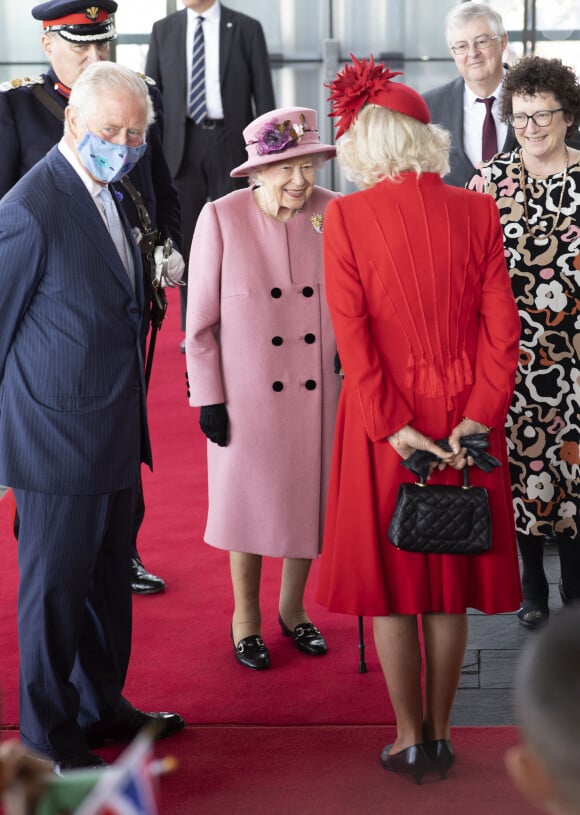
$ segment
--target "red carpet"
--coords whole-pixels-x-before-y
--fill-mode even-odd
[[[147,567],[167,580],[167,591],[162,595],[134,598],[134,646],[125,695],[144,710],[164,709],[180,711],[189,723],[185,732],[157,746],[157,755],[175,754],[181,767],[174,775],[162,778],[162,815],[210,815],[233,811],[255,815],[349,815],[353,813],[401,815],[507,814],[527,812],[503,771],[503,752],[515,738],[512,728],[458,729],[453,732],[459,760],[446,782],[437,783],[431,776],[422,786],[384,771],[379,762],[380,749],[392,738],[392,713],[372,643],[370,623],[366,621],[368,674],[358,674],[357,619],[328,613],[313,602],[316,567],[309,587],[307,608],[329,641],[329,655],[318,660],[299,654],[292,642],[282,637],[276,623],[280,562],[265,560],[263,579],[263,635],[272,653],[272,670],[257,674],[236,664],[228,637],[232,607],[227,553],[217,551],[202,543],[206,504],[205,443],[197,425],[197,411],[188,408],[185,394],[184,357],[179,353],[178,306],[176,292],[171,292],[169,313],[159,337],[149,401],[156,472],[144,472],[147,513],[140,540],[140,551]],[[18,664],[15,617],[17,582],[16,545],[10,532],[8,500],[0,500],[0,684],[5,737],[18,734],[17,678]],[[102,753],[112,761],[119,749]]]
[[[506,749],[516,738],[513,728],[457,728],[453,734],[458,760],[445,781],[439,781],[435,775],[426,776],[419,787],[408,777],[385,772],[380,764],[379,755],[383,746],[394,738],[394,729],[380,726],[333,726],[251,727],[197,726],[157,746],[158,756],[175,755],[179,762],[178,772],[161,779],[161,814],[166,815],[222,815],[231,811],[248,815],[423,815],[523,815],[530,812],[504,772],[503,757]]]
[[[261,673],[249,671],[235,662],[229,637],[232,604],[227,553],[208,547],[202,540],[206,512],[205,441],[197,425],[198,413],[187,405],[184,356],[179,353],[178,294],[173,290],[167,318],[159,335],[149,397],[149,408],[155,471],[143,470],[147,513],[138,544],[146,566],[167,581],[165,594],[134,598],[134,646],[125,694],[140,708],[178,710],[190,724],[224,723],[278,725],[311,724],[372,724],[393,722],[382,676],[371,643],[371,624],[366,620],[368,675],[358,675],[357,618],[329,613],[314,603],[316,563],[308,589],[308,610],[329,641],[329,655],[318,659],[299,654],[292,642],[282,637],[277,622],[277,598],[281,561],[266,559],[263,572],[263,635],[271,651],[273,670]],[[5,725],[17,726],[17,655],[15,614],[17,583],[16,544],[10,532],[8,500],[0,500],[0,641],[1,645],[0,688],[3,695],[2,716]]]
[[[419,787],[410,778],[386,772],[380,765],[379,752],[390,737],[394,738],[393,729],[374,726],[338,726],[300,727],[250,727],[199,727],[190,729],[181,739],[191,746],[179,772],[162,779],[162,803],[171,801],[171,807],[161,809],[168,815],[189,815],[193,813],[212,815],[235,812],[257,815],[349,815],[477,815],[525,815],[529,810],[511,784],[503,768],[503,755],[507,746],[515,742],[512,728],[460,728],[453,733],[458,759],[444,782],[429,775]],[[176,746],[179,736],[167,748]]]

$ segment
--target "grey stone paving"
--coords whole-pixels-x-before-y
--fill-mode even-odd
[[[486,616],[475,611],[469,614],[469,639],[459,687],[453,708],[452,723],[457,726],[486,726],[511,725],[515,723],[512,705],[512,695],[514,671],[521,649],[534,633],[526,630],[518,623],[515,614]],[[550,585],[550,609],[555,610],[562,606],[558,590],[559,570],[559,560],[556,547],[547,546],[545,557],[545,569]]]

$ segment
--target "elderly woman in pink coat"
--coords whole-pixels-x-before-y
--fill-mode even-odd
[[[316,167],[336,154],[333,146],[320,143],[315,110],[297,107],[274,110],[257,118],[243,132],[249,159],[230,173],[233,177],[249,176],[250,186],[205,205],[197,223],[192,245],[186,323],[186,355],[191,406],[201,406],[199,425],[208,438],[209,509],[204,539],[209,545],[229,551],[234,603],[231,633],[235,656],[242,665],[257,670],[270,668],[270,654],[261,637],[260,581],[263,556],[283,558],[278,620],[283,635],[293,639],[299,651],[312,656],[326,654],[326,642],[304,609],[304,591],[313,558],[319,555],[339,382],[334,366],[336,347],[325,297],[321,237],[325,207],[336,194],[315,185]]]

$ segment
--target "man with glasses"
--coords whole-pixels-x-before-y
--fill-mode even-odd
[[[432,121],[445,127],[452,135],[450,158],[451,171],[444,180],[451,185],[463,187],[471,178],[480,162],[490,159],[495,153],[513,150],[516,145],[513,130],[500,119],[502,83],[504,71],[502,56],[508,40],[500,14],[483,3],[469,2],[460,4],[451,9],[446,18],[446,35],[449,48],[460,76],[451,82],[427,92],[424,97],[430,110]]]

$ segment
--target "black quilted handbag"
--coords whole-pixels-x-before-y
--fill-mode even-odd
[[[426,484],[430,463],[437,459],[432,454],[418,451],[401,463],[419,477],[419,482],[414,484],[404,483],[399,486],[396,508],[388,532],[388,540],[400,549],[409,552],[437,554],[476,554],[488,551],[491,547],[491,521],[486,488],[469,485],[468,466],[463,469],[463,485]],[[475,434],[461,438],[461,443],[473,457],[476,465],[487,472],[501,463],[485,451],[487,444],[487,434]],[[448,450],[447,440],[440,440],[437,444]]]

